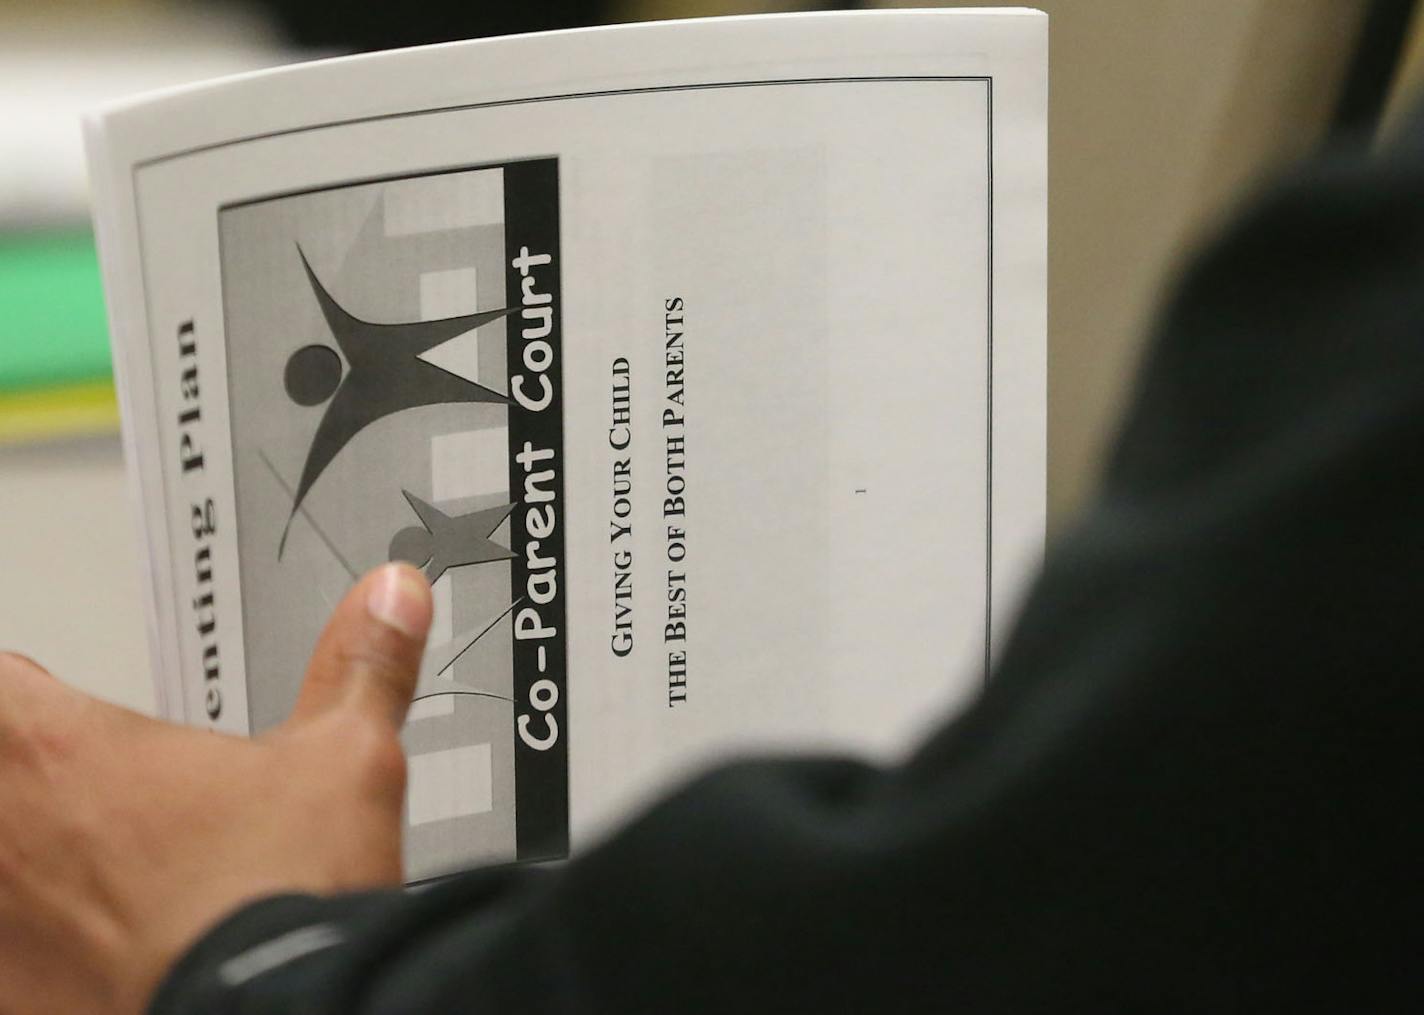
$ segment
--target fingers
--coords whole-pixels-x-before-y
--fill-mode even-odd
[[[10,681],[24,681],[31,683],[38,681],[48,681],[53,679],[45,669],[28,656],[8,651],[0,651],[0,688]]]
[[[353,587],[335,610],[317,644],[291,721],[299,724],[335,707],[353,707],[398,727],[404,719],[415,685],[433,610],[430,588],[420,572],[406,564],[390,564],[372,571]]]
[[[34,762],[38,752],[68,754],[78,741],[84,721],[93,713],[98,703],[72,690],[28,657],[0,651],[0,777],[4,776],[15,762]]]
[[[27,719],[36,702],[61,695],[64,688],[48,671],[26,656],[9,652],[0,652],[0,726],[4,725],[7,718]]]

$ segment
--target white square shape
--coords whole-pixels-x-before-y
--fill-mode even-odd
[[[420,273],[419,279],[419,299],[421,320],[439,320],[473,314],[479,310],[478,295],[478,271],[473,266]]]
[[[426,719],[449,716],[455,713],[455,696],[451,694],[442,694],[424,698],[411,704],[407,714],[407,722],[414,722]]]
[[[509,476],[509,441],[507,425],[434,436],[431,440],[432,497],[438,502],[488,495],[508,496]]]
[[[493,808],[493,791],[491,745],[485,743],[416,755],[409,758],[409,780],[408,803],[409,824],[413,827],[433,822],[490,812]]]

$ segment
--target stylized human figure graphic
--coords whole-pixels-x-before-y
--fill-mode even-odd
[[[513,503],[451,517],[407,491],[401,491],[421,521],[421,525],[408,527],[395,534],[390,545],[389,560],[403,560],[422,569],[432,586],[448,569],[474,564],[511,559],[514,553],[488,538],[514,508]]]
[[[329,401],[308,452],[279,547],[280,558],[295,515],[315,482],[340,452],[362,429],[389,415],[416,407],[453,403],[509,403],[506,396],[427,362],[419,356],[449,340],[513,313],[507,308],[440,320],[387,324],[367,322],[347,313],[325,289],[298,246],[298,252],[314,294],[341,355],[328,345],[312,344],[295,351],[287,362],[284,381],[289,397],[299,405],[314,406]]]

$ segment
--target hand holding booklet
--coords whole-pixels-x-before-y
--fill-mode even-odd
[[[393,558],[420,566],[434,589],[437,616],[403,738],[410,766],[405,858],[412,881],[468,864],[560,858],[667,785],[732,752],[838,749],[889,760],[973,693],[1044,538],[1046,18],[1036,12],[957,10],[734,18],[553,33],[354,57],[252,74],[118,103],[89,119],[87,133],[129,463],[146,543],[152,640],[161,709],[169,719],[258,734],[290,712],[305,659],[330,609],[362,571]]]

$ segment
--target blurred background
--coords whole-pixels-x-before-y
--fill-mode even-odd
[[[0,578],[0,646],[24,651],[83,689],[143,710],[152,710],[137,533],[124,482],[102,295],[92,240],[78,114],[90,105],[134,91],[319,56],[498,34],[649,19],[876,6],[993,6],[982,3],[703,2],[699,0],[550,0],[516,3],[433,0],[403,4],[318,0],[41,0],[0,0]],[[1041,0],[1051,17],[1048,442],[1050,530],[1057,529],[1092,488],[1103,449],[1163,288],[1185,254],[1264,178],[1333,138],[1363,143],[1396,125],[1424,71],[1424,27],[1413,0]]]

